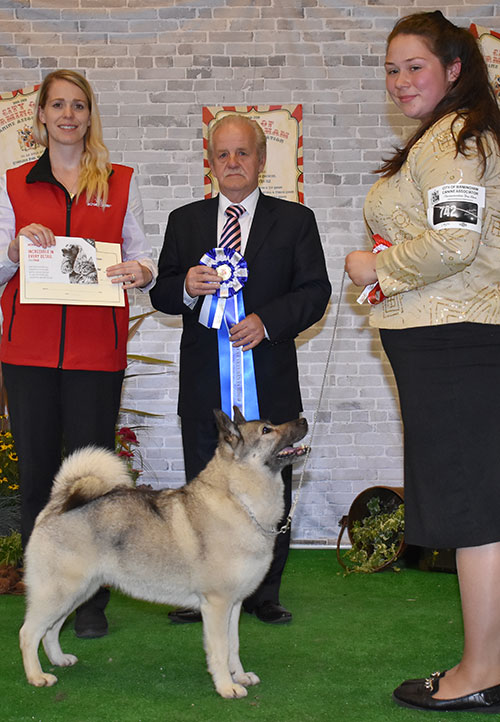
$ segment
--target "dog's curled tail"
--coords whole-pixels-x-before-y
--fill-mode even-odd
[[[83,505],[109,492],[118,487],[133,487],[134,485],[124,461],[111,451],[103,448],[89,446],[76,451],[64,460],[54,480],[49,502],[46,508],[48,512],[57,512],[61,513]]]

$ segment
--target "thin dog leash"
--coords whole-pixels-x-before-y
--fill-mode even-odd
[[[313,421],[309,444],[306,453],[299,481],[291,507],[285,524],[278,530],[272,533],[279,534],[286,533],[290,528],[293,517],[296,509],[303,484],[306,469],[311,450],[315,432],[318,414],[320,409],[325,388],[327,375],[336,335],[340,310],[344,287],[346,274],[344,270],[342,275],[332,336],[325,365],[325,367],[317,405],[313,417]]]

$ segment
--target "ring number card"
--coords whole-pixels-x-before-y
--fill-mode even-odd
[[[481,232],[482,215],[485,204],[485,188],[480,186],[461,184],[448,184],[433,188],[428,191],[428,221],[431,227],[437,230],[452,228],[457,228]]]

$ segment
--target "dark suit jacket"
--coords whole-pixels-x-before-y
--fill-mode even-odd
[[[325,311],[331,292],[322,248],[313,211],[299,204],[282,200],[260,193],[244,256],[248,265],[248,280],[243,290],[245,313],[258,313],[270,336],[253,349],[257,390],[261,418],[280,423],[297,417],[302,409],[294,337],[320,319]],[[214,408],[220,408],[220,398],[217,332],[200,324],[198,319],[203,297],[191,311],[183,302],[183,285],[188,268],[197,264],[204,253],[217,245],[218,197],[183,206],[170,214],[160,257],[157,283],[150,293],[153,306],[162,312],[183,315],[183,332],[181,341],[180,382],[178,412],[181,417],[209,417]]]

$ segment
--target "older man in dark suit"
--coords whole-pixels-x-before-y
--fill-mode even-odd
[[[258,177],[266,162],[266,137],[259,125],[245,116],[228,115],[216,122],[209,131],[208,156],[211,169],[219,184],[220,192],[217,198],[195,202],[177,209],[170,214],[159,262],[159,275],[150,297],[155,308],[169,314],[183,314],[180,365],[180,385],[178,410],[181,420],[186,478],[188,482],[202,470],[215,451],[218,438],[212,410],[221,407],[221,377],[217,331],[200,324],[199,316],[204,297],[213,295],[220,286],[221,278],[213,267],[199,264],[201,257],[224,240],[231,209],[237,208],[237,240],[248,267],[248,279],[242,291],[246,316],[230,328],[229,343],[252,355],[260,418],[279,424],[298,417],[302,409],[294,337],[322,318],[331,292],[314,214],[302,205],[262,194],[258,188]],[[292,614],[280,605],[279,588],[288,553],[290,532],[277,536],[273,563],[260,587],[243,604],[244,609],[267,623],[285,623],[291,621]],[[168,616],[178,623],[200,620],[200,614],[191,610],[176,610]],[[291,506],[291,466],[282,471],[285,487],[285,519]]]

